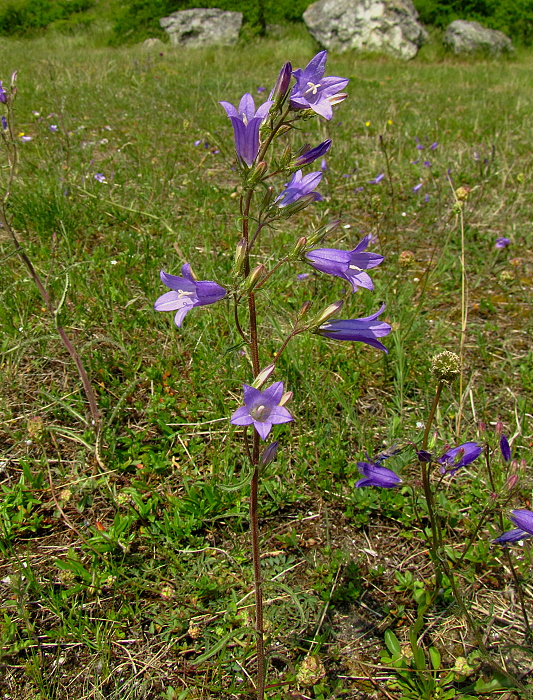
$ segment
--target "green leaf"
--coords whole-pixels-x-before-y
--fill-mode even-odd
[[[439,670],[441,665],[441,656],[439,652],[436,648],[430,646],[429,650],[429,654],[432,666],[434,670]]]
[[[399,640],[391,630],[386,630],[384,636],[385,642],[387,647],[389,651],[392,655],[401,655],[401,646]]]

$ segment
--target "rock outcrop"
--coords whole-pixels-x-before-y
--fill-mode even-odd
[[[170,42],[173,46],[202,47],[214,45],[232,45],[237,41],[242,22],[243,16],[241,12],[225,11],[216,8],[206,9],[197,8],[175,12],[159,20],[161,27],[169,34]]]
[[[418,20],[418,14],[411,0],[319,0],[308,7],[303,16],[305,22],[310,32],[317,41],[327,49],[340,52],[352,49],[371,52],[388,53],[405,60],[413,58],[422,44],[428,39],[427,33]]]
[[[456,20],[447,27],[443,41],[443,43],[457,54],[471,54],[479,52],[487,53],[493,55],[498,55],[502,53],[509,53],[514,50],[511,39],[501,31],[489,29],[475,21]]]

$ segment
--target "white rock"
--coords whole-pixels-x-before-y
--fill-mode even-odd
[[[169,35],[171,44],[176,46],[197,47],[204,47],[212,45],[232,45],[237,41],[242,22],[243,16],[241,12],[225,11],[216,8],[208,9],[195,9],[177,11],[159,20],[160,25]]]
[[[501,31],[490,29],[475,21],[455,20],[447,28],[442,42],[457,54],[484,52],[494,55],[513,52],[514,50],[511,39]]]
[[[320,0],[308,7],[303,16],[305,22],[312,36],[328,50],[342,52],[350,49],[391,54],[405,60],[413,58],[422,44],[427,41],[428,35],[418,20],[418,14],[411,0]]]

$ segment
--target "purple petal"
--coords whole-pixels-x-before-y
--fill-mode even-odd
[[[261,401],[267,405],[272,406],[277,406],[283,395],[283,382],[279,381],[281,382],[276,382],[271,385],[261,393]]]
[[[254,99],[251,94],[245,93],[241,99],[239,105],[238,110],[238,114],[241,119],[245,118],[245,122],[250,122],[254,118],[255,114],[255,104]]]
[[[321,116],[327,120],[331,120],[333,116],[333,110],[331,104],[327,99],[324,99],[314,104],[310,104],[311,109]]]
[[[237,110],[231,103],[223,101],[220,101],[219,104],[222,105],[226,112],[229,118],[234,117],[239,118],[239,114]]]
[[[185,306],[192,308],[194,305],[195,297],[186,297],[175,291],[171,291],[164,294],[157,299],[154,304],[155,311],[173,311],[181,308]],[[189,292],[185,292],[185,294],[194,294]]]
[[[244,401],[247,408],[252,408],[257,402],[261,401],[262,397],[262,392],[254,387],[245,384],[243,385],[244,395]]]
[[[231,416],[230,421],[233,425],[246,426],[252,424],[253,420],[248,411],[248,407],[244,406],[237,409]]]
[[[280,424],[292,421],[293,418],[289,411],[283,406],[274,406],[272,409],[268,420],[273,424]]]
[[[511,511],[512,515],[510,517],[511,521],[518,527],[526,532],[531,535],[533,535],[533,512],[525,509],[515,510]]]
[[[510,461],[511,457],[511,451],[508,440],[504,434],[501,434],[500,445],[501,452],[503,457],[506,462]]]
[[[196,290],[196,284],[192,279],[190,272],[190,265],[187,277],[181,277],[169,274],[162,270],[160,272],[160,278],[164,285],[177,292],[190,292],[194,293]],[[185,269],[185,266],[182,267],[182,273]]]
[[[521,529],[513,529],[504,533],[500,536],[492,541],[493,545],[495,543],[504,544],[517,542],[530,537],[533,536]]]
[[[270,432],[272,427],[272,423],[268,421],[269,422],[263,421],[257,421],[253,421],[255,428],[262,439],[265,440]]]
[[[174,321],[177,327],[181,327],[181,326],[186,315],[193,307],[196,304],[192,303],[188,303],[187,304],[188,300],[184,300],[182,307],[178,310],[174,317]]]

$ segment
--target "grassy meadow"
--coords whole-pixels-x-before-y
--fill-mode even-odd
[[[155,313],[153,303],[164,291],[158,270],[176,274],[189,261],[200,279],[229,283],[239,228],[239,184],[230,123],[218,101],[236,103],[246,91],[263,101],[285,60],[304,68],[318,47],[299,29],[230,49],[110,48],[91,35],[0,40],[0,80],[19,70],[16,107],[19,165],[7,206],[11,224],[60,309],[58,319],[79,351],[97,396],[104,427],[98,448],[77,371],[8,235],[0,228],[0,688],[10,700],[93,700],[253,698],[254,642],[244,630],[253,612],[253,584],[248,527],[247,469],[229,416],[242,402],[242,383],[250,381],[250,358],[233,326],[230,302],[192,311],[178,330],[170,313]],[[473,543],[458,567],[464,599],[498,662],[531,687],[532,645],[527,640],[507,550],[490,544],[512,508],[531,508],[533,462],[532,175],[533,54],[523,51],[503,61],[449,58],[428,46],[410,63],[354,54],[330,55],[326,75],[349,77],[348,95],[331,122],[310,121],[291,136],[295,145],[333,139],[320,189],[324,199],[264,236],[260,248],[271,261],[312,228],[339,217],[343,225],[324,245],[352,250],[365,233],[386,260],[373,273],[375,291],[346,295],[343,318],[367,316],[386,303],[388,356],[360,343],[338,343],[307,334],[296,337],[280,360],[276,374],[295,395],[290,409],[296,420],[273,430],[282,447],[261,482],[260,516],[271,699],[520,697],[475,656],[476,643],[447,592],[425,614],[423,644],[438,650],[443,667],[430,672],[443,683],[430,693],[422,682],[409,689],[388,657],[384,638],[388,630],[405,646],[424,590],[431,588],[433,569],[408,484],[420,484],[414,451],[406,449],[386,462],[405,479],[400,489],[355,488],[358,461],[411,441],[419,444],[435,391],[430,358],[445,349],[465,355],[463,377],[445,388],[429,441],[436,454],[467,440],[488,444],[500,492],[493,496],[481,458],[449,480],[438,494],[447,517],[446,554],[453,563],[465,540]],[[342,296],[342,282],[295,263],[284,267],[258,299],[264,365],[268,364],[303,303],[311,298],[315,313]],[[527,542],[509,548],[532,620],[532,555]],[[495,429],[498,420],[510,441],[520,478],[509,492]],[[491,517],[476,531],[476,516],[490,509]],[[458,672],[457,658],[468,660],[470,673]],[[512,241],[505,249],[494,248],[498,236]],[[406,676],[427,678],[407,663]],[[2,155],[2,194],[8,178]]]

